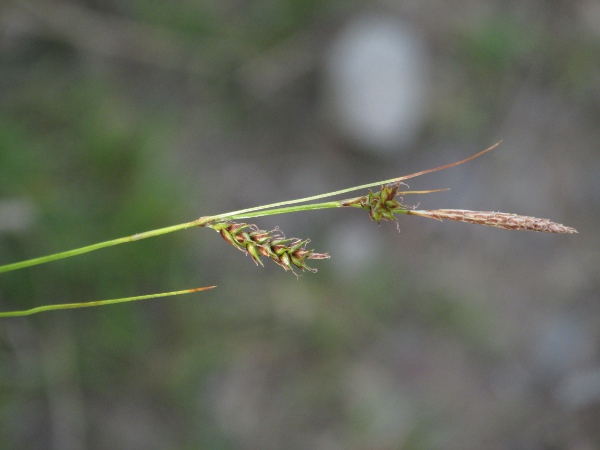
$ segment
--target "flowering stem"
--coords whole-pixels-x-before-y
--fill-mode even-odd
[[[291,207],[290,205],[307,202],[381,185],[395,183],[429,173],[442,170],[462,164],[476,158],[498,146],[500,141],[486,149],[460,161],[394,178],[366,184],[318,195],[292,200],[274,203],[200,218],[193,221],[136,234],[112,240],[102,242],[67,251],[0,266],[0,273],[11,271],[58,260],[116,245],[140,240],[165,234],[193,227],[205,225],[218,219],[226,220],[248,218],[296,212],[321,209],[335,208],[343,206],[349,206],[348,201],[344,202],[335,201]],[[403,194],[434,192],[436,191],[416,191],[414,192],[406,192]],[[394,212],[407,213],[398,210]]]

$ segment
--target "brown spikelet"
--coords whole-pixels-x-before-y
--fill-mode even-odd
[[[226,221],[206,224],[205,226],[217,230],[226,241],[251,257],[257,265],[263,265],[260,256],[266,256],[285,269],[293,271],[294,266],[303,271],[307,270],[315,273],[317,269],[308,267],[305,261],[307,259],[327,259],[331,257],[326,253],[316,253],[312,250],[306,250],[306,244],[310,243],[309,239],[302,240],[294,238],[286,238],[281,231],[277,229],[269,231],[259,230],[254,224],[238,223]]]
[[[475,211],[452,209],[441,209],[437,210],[410,210],[406,211],[407,214],[431,218],[441,221],[445,219],[489,226],[510,230],[526,230],[561,234],[568,233],[577,233],[576,229],[557,223],[553,222],[548,219],[538,218],[507,213],[486,211]]]

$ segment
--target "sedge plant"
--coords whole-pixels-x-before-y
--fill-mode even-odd
[[[327,253],[318,253],[306,247],[310,239],[286,238],[282,231],[277,228],[267,231],[240,220],[273,215],[322,209],[343,208],[366,209],[374,222],[396,221],[398,214],[426,217],[441,221],[445,219],[489,226],[510,230],[526,230],[562,234],[578,233],[575,229],[546,219],[492,211],[474,211],[454,209],[418,210],[402,203],[404,194],[425,194],[447,190],[400,191],[404,180],[463,164],[480,156],[498,146],[499,142],[467,158],[445,165],[394,178],[294,200],[280,202],[209,216],[204,216],[192,221],[149,231],[45,256],[0,266],[0,273],[21,269],[79,255],[107,247],[141,240],[194,227],[210,228],[216,231],[230,244],[250,257],[258,265],[263,265],[262,257],[270,259],[287,271],[296,272],[293,270],[316,272],[314,268],[308,266],[307,260],[319,260],[331,258]],[[0,312],[0,317],[26,316],[46,311],[97,306],[185,294],[211,289],[217,286],[207,286],[198,288],[162,293],[89,302],[47,305],[19,311]],[[379,190],[354,198],[321,202],[316,201],[356,191],[368,189],[379,185]]]

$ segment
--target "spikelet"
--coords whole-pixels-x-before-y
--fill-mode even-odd
[[[381,190],[374,193],[370,189],[368,195],[354,199],[346,200],[341,202],[342,206],[351,207],[358,207],[369,211],[370,218],[378,223],[382,220],[396,221],[394,213],[407,208],[397,201],[396,198],[400,184],[396,183],[391,185],[382,186]]]
[[[225,240],[236,248],[250,256],[256,264],[263,266],[260,256],[266,256],[285,269],[294,272],[293,267],[297,267],[302,271],[316,272],[318,270],[308,267],[305,261],[307,259],[327,259],[331,257],[326,253],[316,253],[312,250],[307,250],[306,245],[311,241],[308,239],[302,240],[294,238],[286,238],[281,231],[277,229],[269,231],[259,230],[255,225],[227,221],[207,224],[205,226],[213,229],[220,233]]]
[[[486,211],[475,211],[452,209],[440,209],[438,210],[407,210],[406,214],[426,217],[442,221],[445,219],[483,225],[495,227],[510,230],[524,230],[553,233],[561,234],[572,233],[577,233],[576,229],[557,223],[553,222],[548,219],[538,218],[507,213]]]

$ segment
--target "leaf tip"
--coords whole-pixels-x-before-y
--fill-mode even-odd
[[[216,285],[214,286],[200,287],[198,288],[190,289],[189,292],[190,293],[198,292],[206,290],[209,290],[217,287]]]

